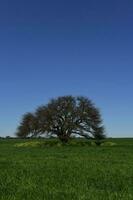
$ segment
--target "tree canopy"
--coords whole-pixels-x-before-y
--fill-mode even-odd
[[[35,113],[27,113],[24,115],[16,133],[18,137],[28,137],[30,136],[35,137],[39,135],[45,134],[55,135],[63,142],[68,142],[69,139],[73,134],[87,138],[87,139],[92,138],[98,140],[105,138],[104,129],[99,109],[94,105],[92,101],[85,97],[81,96],[76,97],[70,96],[62,96],[64,97],[59,97],[55,99],[50,100],[50,102],[46,105],[41,106],[36,109]]]

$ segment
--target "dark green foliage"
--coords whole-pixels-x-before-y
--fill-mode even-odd
[[[17,137],[37,136],[41,134],[46,134],[51,136],[54,135],[58,137],[63,143],[67,143],[71,136],[75,135],[84,137],[88,139],[96,139],[96,141],[98,141],[105,138],[104,129],[102,124],[102,120],[99,111],[91,101],[87,98],[81,96],[77,97],[69,96],[65,96],[61,97],[56,98],[58,99],[53,99],[46,105],[39,107],[34,114],[28,113],[24,115],[21,123],[19,127],[18,126]]]
[[[40,134],[40,130],[39,128],[38,121],[35,115],[31,113],[26,113],[25,116],[24,114],[21,122],[17,130],[17,131],[16,135],[21,138],[25,138],[29,136],[34,137],[35,137]]]

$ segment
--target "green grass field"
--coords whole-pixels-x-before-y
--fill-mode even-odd
[[[105,147],[87,146],[72,146],[70,145],[61,147],[57,146],[47,147],[49,146],[35,147],[16,147],[15,145],[24,141],[21,140],[0,140],[0,200],[115,200],[133,200],[133,139],[113,139],[112,141],[118,145]]]

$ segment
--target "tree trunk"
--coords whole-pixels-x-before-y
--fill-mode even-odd
[[[69,139],[69,136],[66,134],[63,134],[59,135],[59,138],[62,142],[63,143],[65,144],[68,143]]]

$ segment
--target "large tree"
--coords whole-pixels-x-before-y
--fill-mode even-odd
[[[104,133],[104,129],[102,125],[102,121],[101,116],[99,111],[94,105],[88,98],[83,97],[63,96],[65,97],[60,97],[56,99],[52,99],[46,106],[43,106],[37,109],[36,114],[36,115],[38,119],[40,128],[41,128],[42,132],[47,131],[45,132],[51,133],[57,135],[60,140],[64,142],[67,142],[72,134],[74,134],[86,137],[86,138],[90,138],[101,139],[105,137]]]
[[[63,142],[68,142],[68,141],[72,134],[75,134],[79,136],[82,136],[89,139],[89,138],[93,138],[97,140],[99,140],[105,138],[103,124],[102,126],[102,121],[100,113],[98,108],[96,108],[92,101],[85,97],[79,96],[80,97],[66,96],[62,96],[64,97],[59,97],[55,99],[53,99],[46,105],[39,107],[36,111],[34,115],[37,122],[37,126],[38,132],[55,135]],[[23,128],[23,123],[22,126]]]

